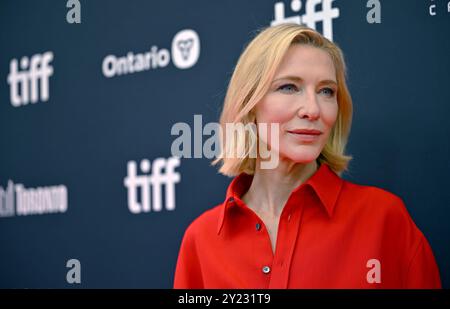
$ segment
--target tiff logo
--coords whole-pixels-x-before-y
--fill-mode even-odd
[[[180,174],[173,170],[180,165],[180,159],[177,157],[170,157],[169,159],[159,158],[155,159],[152,164],[146,159],[141,160],[139,167],[141,172],[145,175],[137,175],[137,164],[134,160],[127,163],[127,175],[124,179],[124,184],[128,192],[128,207],[131,213],[138,214],[142,212],[159,211],[163,210],[162,191],[162,186],[165,185],[165,210],[175,210],[175,184],[180,181]],[[151,169],[151,174],[149,175]]]
[[[298,15],[287,17],[285,15],[285,4],[280,1],[275,3],[274,8],[274,20],[270,22],[272,27],[283,23],[295,23],[301,25],[305,25],[315,30],[317,22],[322,22],[323,35],[331,41],[333,41],[333,29],[332,21],[340,16],[340,12],[339,8],[333,8],[332,5],[335,0],[307,0],[306,5],[305,12],[302,16]],[[290,7],[292,12],[299,13],[302,7],[302,0],[291,0]],[[321,10],[317,11],[318,4],[321,4]]]
[[[441,10],[447,13],[450,13],[450,1],[444,1],[437,4],[441,6],[441,8],[437,9],[436,8],[436,4],[435,0],[431,0],[431,1],[428,8],[429,14],[431,16],[435,16],[437,15],[437,11]]]
[[[48,101],[49,97],[49,79],[53,74],[53,67],[49,64],[53,59],[53,53],[50,51],[43,54],[36,54],[31,57],[31,59],[25,56],[20,59],[20,66],[18,59],[12,59],[10,62],[10,70],[7,81],[10,86],[10,98],[11,104],[15,107],[20,107],[20,106],[38,102],[40,93],[40,98],[42,102]],[[38,83],[40,87],[38,89]]]

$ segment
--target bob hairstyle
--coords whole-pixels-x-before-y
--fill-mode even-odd
[[[320,164],[326,162],[333,171],[339,174],[346,170],[352,157],[344,154],[345,148],[350,131],[352,118],[352,100],[346,84],[346,67],[343,54],[339,47],[316,31],[308,27],[290,23],[260,29],[256,36],[248,45],[240,57],[235,68],[228,86],[220,119],[220,126],[223,133],[227,123],[241,123],[245,125],[255,123],[256,118],[253,109],[268,91],[274,75],[289,47],[295,44],[304,44],[318,48],[328,53],[334,64],[338,87],[337,95],[338,111],[337,118],[326,143],[316,161]],[[251,143],[247,133],[238,135],[235,142],[228,142],[226,135],[221,135],[221,153],[211,164],[222,163],[219,172],[227,176],[235,176],[243,172],[253,174],[255,170],[256,158],[252,158],[248,155],[240,157],[228,157],[223,154],[234,153],[236,146],[244,148],[245,154],[250,154],[255,144]]]

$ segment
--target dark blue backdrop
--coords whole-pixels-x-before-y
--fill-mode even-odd
[[[275,0],[256,1],[248,0],[233,1],[183,0],[81,1],[81,24],[67,23],[67,0],[25,1],[11,0],[0,3],[0,287],[170,288],[181,238],[186,227],[197,215],[221,202],[230,179],[219,175],[208,159],[182,159],[176,170],[181,180],[175,184],[176,209],[135,213],[130,212],[124,180],[127,176],[127,163],[171,157],[172,125],[181,121],[193,125],[195,114],[203,116],[203,123],[217,121],[229,78],[240,53],[257,28],[269,25],[274,15]],[[378,186],[399,195],[404,200],[413,219],[429,240],[440,268],[443,285],[450,288],[450,207],[449,173],[450,99],[448,91],[450,80],[450,14],[447,1],[381,1],[381,23],[367,23],[367,1],[337,1],[332,6],[339,9],[339,17],[332,19],[333,39],[343,49],[349,69],[348,82],[354,103],[354,120],[348,150],[355,157],[345,178],[358,183]],[[190,68],[180,69],[171,58],[166,67],[108,77],[103,74],[102,65],[108,55],[119,57],[151,51],[152,46],[171,51],[173,37],[183,29],[193,29],[198,36],[199,58]],[[52,214],[29,214],[11,213],[8,180],[18,190],[17,184],[36,189],[59,186],[67,191],[67,208]],[[37,77],[40,96],[36,103],[13,105],[11,73],[10,64],[16,59],[20,70],[30,68],[33,55],[41,55],[52,52],[51,68],[53,72],[48,79],[48,100],[43,93],[44,78]],[[71,284],[66,281],[66,262],[75,258],[81,263],[81,284]],[[290,1],[284,0],[287,16],[304,15],[307,1],[300,1],[303,5],[299,13],[292,10]],[[317,23],[317,29],[322,32],[322,23]]]

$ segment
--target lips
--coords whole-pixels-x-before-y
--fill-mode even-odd
[[[313,143],[319,140],[319,136],[324,132],[318,130],[312,129],[294,129],[296,130],[291,130],[287,131],[295,140],[301,143]]]
[[[321,133],[323,132],[318,130],[312,129],[296,129],[294,130],[288,130],[289,133],[305,135],[315,135],[315,136],[323,134]]]

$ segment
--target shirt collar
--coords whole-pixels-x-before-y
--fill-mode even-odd
[[[321,204],[325,209],[330,218],[333,214],[334,208],[343,183],[343,181],[326,163],[322,163],[316,172],[305,182],[293,190],[293,194],[297,194],[300,190],[306,186],[310,186],[314,191],[320,200]],[[242,195],[247,191],[251,184],[253,176],[245,173],[242,173],[235,177],[228,187],[225,200],[221,206],[217,229],[217,233],[219,234],[222,228],[227,210],[230,207],[237,204],[244,205],[241,199]]]

